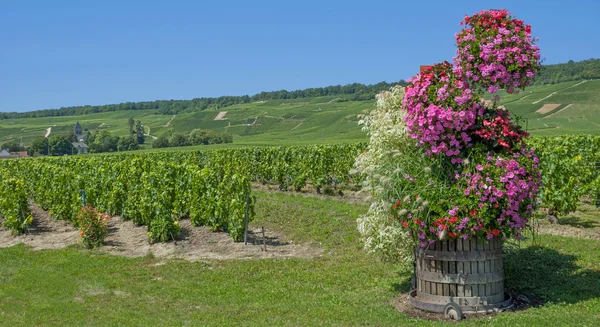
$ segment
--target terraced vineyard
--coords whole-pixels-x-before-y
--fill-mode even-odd
[[[312,98],[264,101],[230,106],[225,108],[173,115],[161,115],[152,110],[124,111],[91,114],[83,116],[54,117],[11,119],[0,121],[0,143],[10,140],[22,140],[27,145],[33,138],[44,135],[51,126],[51,135],[59,133],[70,133],[78,120],[83,127],[93,132],[108,130],[118,136],[124,136],[128,134],[127,120],[132,117],[143,122],[146,132],[155,137],[171,133],[187,133],[195,129],[205,129],[231,133],[234,137],[234,146],[254,146],[332,143],[366,141],[365,135],[357,124],[358,120],[357,115],[374,107],[374,101],[345,101],[341,98],[331,96]],[[534,86],[517,95],[500,94],[501,99],[500,103],[514,114],[527,119],[527,127],[532,135],[561,135],[565,134],[600,133],[600,84],[600,80],[590,80],[539,86]],[[536,112],[542,107],[554,104],[553,109],[543,114]],[[215,120],[221,111],[228,111],[225,115]],[[153,137],[147,137],[147,144],[151,144]]]

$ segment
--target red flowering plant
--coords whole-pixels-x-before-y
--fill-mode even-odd
[[[529,28],[509,16],[505,10],[489,10],[466,18],[464,22],[472,26],[460,32],[459,55],[455,65],[446,62],[436,65],[411,79],[405,90],[403,106],[407,134],[417,142],[413,145],[420,150],[404,151],[389,179],[384,178],[384,194],[390,203],[391,220],[397,221],[420,246],[424,247],[439,239],[499,238],[520,237],[534,211],[541,178],[538,165],[540,160],[525,146],[524,139],[528,134],[510,120],[509,112],[503,109],[494,108],[483,100],[476,92],[486,88],[491,92],[501,88],[513,93],[513,88],[526,86],[539,70],[539,49],[531,44]],[[476,43],[483,39],[489,41],[490,53],[487,52],[488,43]]]
[[[104,240],[107,234],[107,221],[109,217],[108,215],[104,215],[96,210],[95,208],[88,204],[82,208],[77,214],[75,222],[80,231],[80,235],[83,243],[86,248],[94,248],[102,246],[104,244]]]
[[[494,93],[500,89],[504,89],[509,93],[518,93],[518,88],[523,88],[530,85],[532,80],[541,68],[540,54],[539,47],[534,44],[537,39],[531,39],[531,26],[515,18],[505,9],[500,10],[484,10],[464,18],[460,25],[467,25],[460,33],[456,34],[457,55],[454,59],[458,72],[463,75],[466,82],[487,89],[490,93]]]

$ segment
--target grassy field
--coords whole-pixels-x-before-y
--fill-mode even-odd
[[[0,250],[0,326],[104,326],[130,325],[201,326],[318,326],[421,326],[442,325],[448,322],[432,322],[409,317],[395,310],[391,303],[394,297],[409,289],[410,270],[400,266],[385,264],[361,251],[355,220],[368,209],[365,204],[350,203],[333,198],[316,197],[290,193],[258,191],[256,226],[265,226],[283,232],[295,243],[307,243],[326,249],[322,256],[312,259],[203,260],[196,262],[148,257],[134,259],[107,255],[100,250],[86,251],[76,246],[61,250],[34,251],[21,245]],[[479,318],[469,318],[461,323],[465,326],[596,326],[600,318],[600,241],[538,234],[535,245],[531,240],[507,249],[505,259],[506,286],[537,297],[547,302],[541,307]],[[586,221],[600,216],[600,211],[588,207]]]
[[[357,114],[374,107],[374,101],[340,101],[335,97],[317,97],[304,99],[284,100],[275,100],[236,105],[220,109],[174,115],[158,115],[152,110],[112,112],[75,116],[0,120],[0,143],[10,140],[22,141],[28,145],[33,138],[45,135],[47,128],[52,127],[51,134],[70,132],[77,121],[85,128],[95,132],[106,129],[119,136],[127,135],[128,129],[127,120],[131,117],[142,121],[147,132],[154,137],[175,132],[187,133],[197,128],[231,132],[236,144],[248,146],[325,143],[356,141],[365,141],[366,137],[357,124]],[[532,87],[517,95],[501,94],[501,103],[514,114],[527,119],[526,126],[532,135],[549,135],[591,133],[600,133],[600,79],[582,82],[572,82]],[[545,114],[535,113],[545,104],[560,104],[557,108]],[[213,120],[222,110],[227,112],[222,120]],[[149,147],[153,139],[148,136],[147,141]]]

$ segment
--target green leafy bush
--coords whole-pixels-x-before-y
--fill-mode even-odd
[[[0,180],[0,217],[4,217],[4,226],[10,229],[13,235],[21,234],[27,231],[28,226],[32,223],[33,218],[28,206],[27,194],[23,180],[11,178],[4,180]],[[2,176],[6,176],[4,173]]]

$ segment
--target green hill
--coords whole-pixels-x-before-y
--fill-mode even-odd
[[[12,140],[29,144],[33,138],[44,135],[50,127],[50,135],[69,132],[78,120],[83,128],[95,132],[106,129],[119,137],[129,134],[127,121],[131,116],[136,120],[141,120],[146,130],[153,137],[147,137],[147,144],[151,143],[154,137],[177,132],[186,133],[196,129],[205,129],[231,133],[234,137],[234,145],[267,145],[357,141],[367,139],[357,124],[357,115],[374,107],[376,101],[350,101],[334,96],[324,96],[293,99],[279,99],[236,104],[223,108],[167,115],[160,114],[157,110],[131,110],[97,113],[74,116],[0,119],[0,143]],[[600,133],[600,80],[585,80],[546,85],[533,86],[517,95],[502,94],[500,103],[513,113],[525,119],[523,125],[534,135],[549,135],[591,133]],[[214,119],[222,115],[218,121]]]
[[[511,95],[501,94],[501,103],[514,115],[520,116],[527,120],[524,124],[532,135],[558,135],[563,134],[600,133],[600,80],[585,80],[532,87],[517,95]]]

